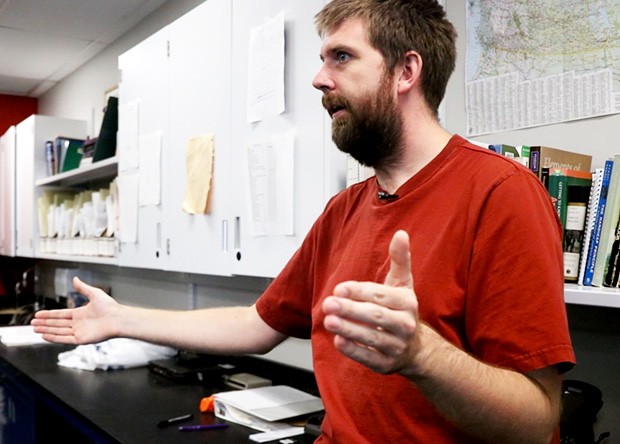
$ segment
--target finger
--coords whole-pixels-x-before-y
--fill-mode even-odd
[[[34,314],[35,318],[33,319],[33,323],[38,321],[37,319],[43,320],[44,319],[72,319],[72,313],[71,309],[57,309],[55,310],[43,310],[39,311]]]
[[[343,355],[364,365],[376,372],[384,374],[393,373],[399,369],[394,366],[395,360],[373,348],[339,336],[334,337],[334,345]]]
[[[406,231],[399,229],[393,236],[389,246],[390,268],[385,280],[385,284],[391,286],[413,288],[413,278],[411,270],[411,259],[409,237]]]
[[[42,338],[47,341],[50,342],[61,344],[73,345],[77,345],[78,344],[76,338],[71,335],[66,335],[46,334],[42,334]]]
[[[334,296],[344,299],[349,299],[354,301],[365,302],[374,304],[395,310],[406,310],[415,308],[416,299],[411,297],[411,289],[406,287],[394,287],[371,282],[361,282],[349,281],[338,284],[334,290]]]
[[[386,330],[382,328],[371,325],[353,322],[331,315],[325,318],[324,324],[327,330],[341,337],[354,342],[363,347],[380,350],[391,356],[398,348],[398,338]]]
[[[408,310],[395,310],[375,304],[361,303],[342,298],[328,297],[323,304],[323,310],[326,315],[324,325],[328,331],[359,341],[373,345],[376,338],[375,333],[379,331],[400,337],[408,336],[415,328],[415,321]],[[364,331],[358,328],[368,328],[373,339],[368,341],[358,335]],[[408,297],[403,299],[409,302],[412,307],[416,303],[414,298]]]

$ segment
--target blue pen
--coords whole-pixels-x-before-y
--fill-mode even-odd
[[[215,424],[203,424],[197,425],[179,426],[178,429],[180,431],[194,431],[205,430],[220,429],[227,428],[229,424],[223,423],[219,423]]]

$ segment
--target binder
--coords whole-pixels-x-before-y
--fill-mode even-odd
[[[265,432],[290,426],[279,421],[290,418],[317,412],[323,410],[323,404],[320,398],[294,388],[283,385],[277,385],[219,393],[215,395],[214,412],[217,417]]]
[[[118,124],[118,97],[109,97],[105,111],[99,135],[95,145],[93,157],[93,162],[95,162],[115,156],[116,152]]]

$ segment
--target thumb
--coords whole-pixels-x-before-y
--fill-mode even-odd
[[[93,296],[94,292],[96,289],[80,280],[78,277],[74,277],[72,281],[73,286],[76,291],[89,299]]]
[[[385,285],[396,287],[406,287],[413,288],[413,278],[411,270],[411,259],[409,237],[406,231],[399,229],[393,236],[389,246],[390,268],[385,280]]]

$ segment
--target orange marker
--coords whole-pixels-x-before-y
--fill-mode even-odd
[[[215,395],[210,395],[212,396],[202,398],[200,402],[199,408],[200,412],[204,413],[209,412],[214,412],[214,407]]]

